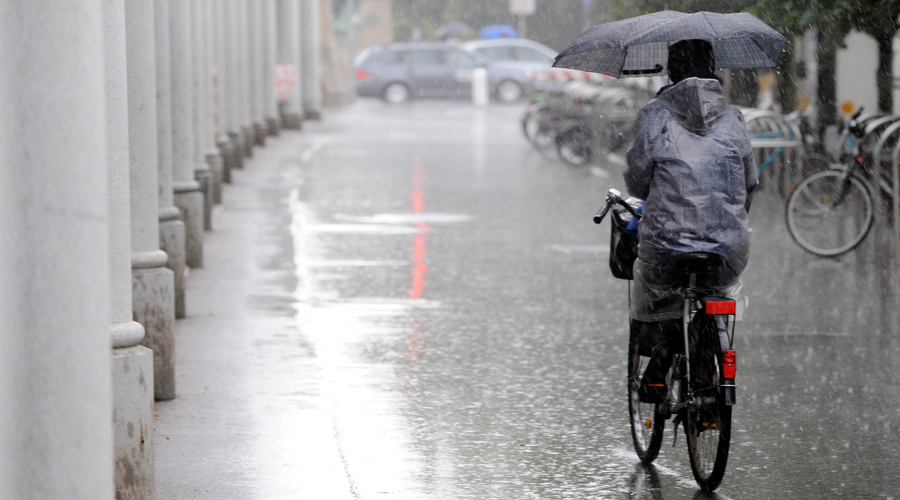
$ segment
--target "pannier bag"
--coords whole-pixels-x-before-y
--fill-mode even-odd
[[[633,218],[632,214],[622,207],[616,206],[611,211],[611,217],[610,266],[613,276],[619,279],[633,280],[633,265],[638,253],[638,241],[637,224],[630,224]],[[644,201],[634,198],[629,198],[626,202],[634,208],[638,208]]]

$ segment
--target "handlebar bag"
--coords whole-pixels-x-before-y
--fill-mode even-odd
[[[614,278],[633,280],[633,266],[638,254],[638,235],[636,230],[628,229],[633,216],[623,208],[615,207],[611,212],[611,229],[610,256],[609,263]]]

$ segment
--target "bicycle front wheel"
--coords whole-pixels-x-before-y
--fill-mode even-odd
[[[725,474],[730,444],[732,407],[725,404],[724,388],[718,387],[723,378],[721,362],[723,352],[718,340],[719,335],[715,321],[710,316],[698,315],[692,323],[691,370],[691,384],[694,401],[698,403],[690,405],[684,410],[684,427],[692,472],[697,483],[703,491],[712,492],[719,486]]]
[[[660,405],[640,402],[639,391],[641,379],[649,361],[649,353],[642,348],[637,330],[632,322],[629,341],[628,360],[628,394],[630,425],[635,450],[641,462],[649,465],[658,455],[660,449],[665,423],[664,415],[660,415]]]
[[[802,248],[814,254],[825,257],[834,257],[850,251],[860,244],[872,227],[874,219],[874,204],[870,187],[864,179],[854,175],[847,178],[848,172],[844,170],[828,170],[813,174],[802,181],[791,195],[786,206],[787,227],[792,237]]]

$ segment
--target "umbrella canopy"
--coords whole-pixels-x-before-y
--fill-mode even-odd
[[[584,33],[558,55],[553,66],[607,74],[616,77],[661,74],[665,72],[669,45],[682,40],[701,39],[712,43],[717,68],[751,68],[776,66],[785,38],[760,20],[748,13],[722,14],[703,12],[688,14],[672,11],[664,11],[595,26]]]
[[[491,25],[482,28],[479,33],[482,39],[517,38],[518,34],[517,30],[511,26],[505,25]]]
[[[472,28],[467,24],[463,22],[454,22],[450,23],[447,23],[439,27],[432,33],[435,38],[444,39],[464,35],[472,31]]]

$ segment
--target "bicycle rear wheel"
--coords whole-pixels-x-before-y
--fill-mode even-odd
[[[729,452],[732,408],[725,404],[724,390],[718,386],[723,377],[721,369],[722,348],[719,344],[719,334],[713,317],[699,314],[692,323],[691,370],[691,384],[695,400],[703,401],[700,406],[690,405],[684,411],[684,425],[691,467],[695,480],[703,491],[712,492],[719,486],[724,476]]]
[[[819,256],[832,257],[848,252],[860,244],[871,228],[874,220],[874,204],[870,187],[864,179],[854,175],[845,183],[847,170],[828,170],[810,175],[799,184],[788,200],[786,207],[786,215],[788,230],[795,241],[804,249]],[[846,191],[841,199],[842,189]]]
[[[577,166],[583,166],[590,162],[592,158],[592,152],[590,143],[591,137],[585,130],[580,127],[576,127],[557,136],[557,151],[561,160],[570,165]]]
[[[640,402],[638,393],[642,376],[649,362],[649,352],[642,348],[637,330],[632,322],[630,330],[628,358],[628,397],[630,425],[635,450],[641,462],[649,465],[658,455],[660,449],[665,423],[664,415],[660,415],[660,405]]]

